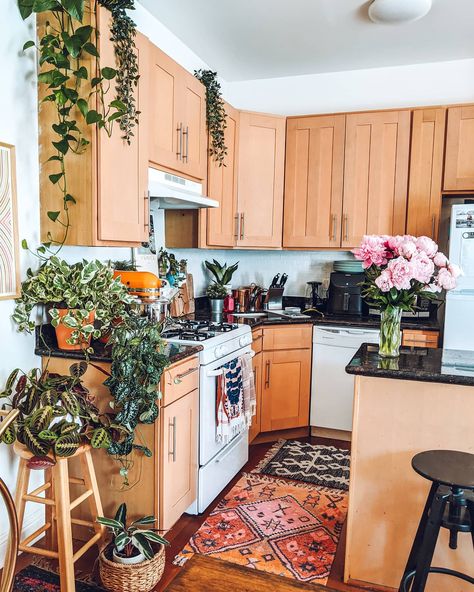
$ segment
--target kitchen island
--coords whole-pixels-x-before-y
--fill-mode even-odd
[[[421,348],[403,349],[398,359],[383,359],[379,357],[377,346],[364,343],[347,366],[346,372],[355,376],[355,385],[350,488],[344,577],[346,582],[363,582],[378,586],[398,589],[399,584],[431,483],[415,473],[411,466],[411,458],[419,452],[432,449],[449,449],[474,453],[474,367],[474,354]],[[459,534],[459,548],[454,551],[448,548],[448,531],[442,528],[432,565],[448,567],[472,575],[474,563],[471,536],[467,534]],[[427,592],[472,592],[472,585],[444,575],[431,574],[428,581]]]

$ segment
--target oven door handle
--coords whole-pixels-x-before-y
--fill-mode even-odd
[[[224,369],[225,368],[221,367],[215,370],[210,370],[206,371],[206,377],[215,377],[220,376],[224,374]],[[251,350],[242,355],[237,357],[241,357],[245,356],[250,358],[250,359],[254,357],[256,355],[255,351]]]

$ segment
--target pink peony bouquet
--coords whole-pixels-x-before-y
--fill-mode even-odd
[[[398,236],[371,235],[364,237],[359,248],[352,251],[357,260],[362,261],[366,274],[366,281],[364,287],[364,296],[370,303],[378,305],[382,309],[389,307],[397,307],[407,311],[412,311],[418,294],[433,300],[443,290],[453,290],[456,286],[456,280],[462,272],[458,266],[450,263],[445,255],[439,251],[436,242],[426,236],[416,237],[410,235]]]

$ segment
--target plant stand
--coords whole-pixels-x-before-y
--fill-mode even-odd
[[[20,533],[22,528],[26,502],[40,503],[49,508],[45,524],[19,543],[19,551],[31,553],[58,560],[61,586],[61,592],[75,592],[74,564],[89,548],[103,540],[105,528],[96,522],[96,518],[103,515],[102,506],[89,445],[83,445],[69,458],[56,458],[56,464],[48,470],[50,477],[43,485],[28,493],[30,473],[28,462],[34,455],[24,446],[16,442],[14,446],[15,453],[20,457],[15,498]],[[75,552],[73,551],[72,524],[92,528],[96,533]],[[91,521],[76,519],[71,516],[71,511],[86,500],[90,503]],[[30,543],[44,533],[50,535],[49,541],[57,544],[57,550],[36,547]],[[81,478],[69,476],[68,461],[73,458],[79,458],[82,472]],[[71,500],[69,488],[70,484],[83,486],[85,490],[77,499]],[[45,497],[39,497],[44,491]]]

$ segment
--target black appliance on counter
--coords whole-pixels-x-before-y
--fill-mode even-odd
[[[328,304],[327,313],[337,315],[364,315],[368,314],[368,306],[363,300],[361,292],[365,277],[365,273],[353,273],[331,272],[330,279],[328,297]]]

